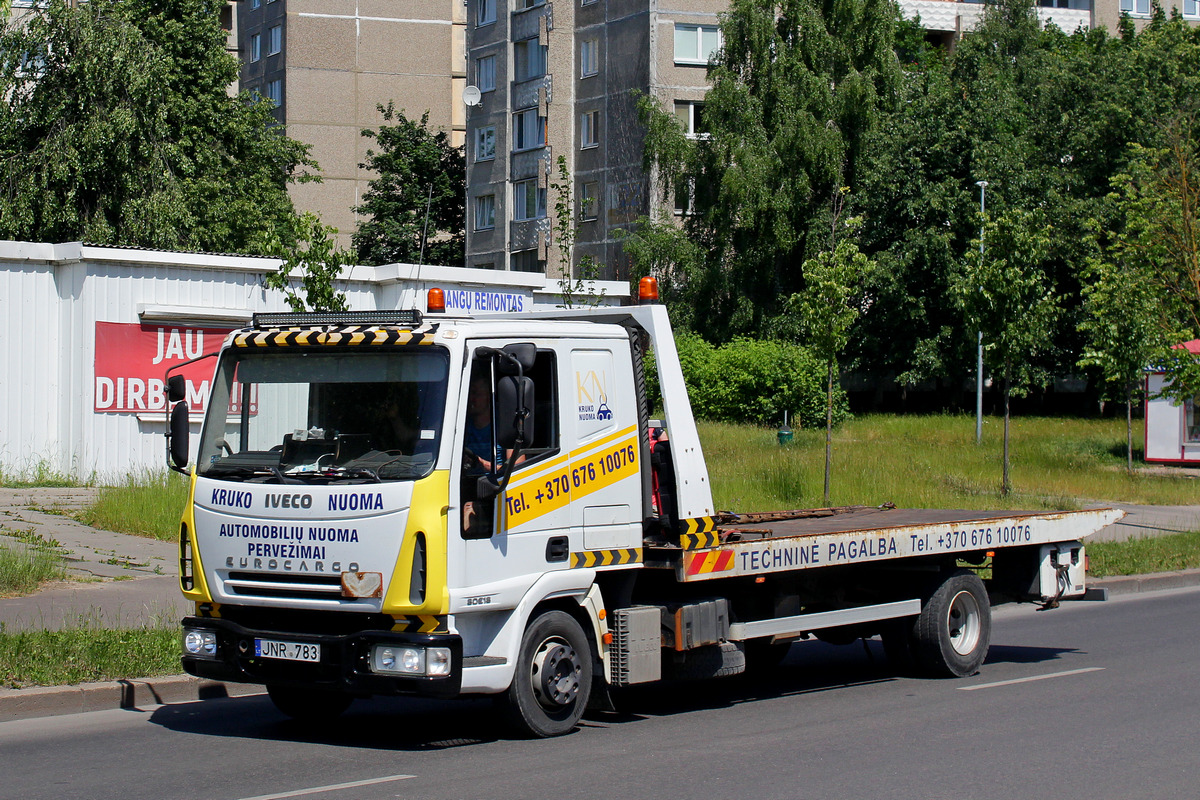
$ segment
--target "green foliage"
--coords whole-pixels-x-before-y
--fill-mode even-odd
[[[430,263],[448,266],[463,266],[465,258],[465,159],[463,147],[452,147],[445,131],[431,132],[428,127],[429,111],[425,112],[418,122],[410,119],[391,102],[378,108],[386,122],[376,130],[364,129],[361,134],[377,143],[378,149],[367,149],[366,162],[358,166],[377,172],[356,211],[367,216],[352,237],[360,263],[375,265],[394,263]]]
[[[41,630],[6,632],[0,629],[0,686],[15,688],[43,685],[49,686],[173,674],[179,671],[179,631],[176,625],[110,631],[93,624],[87,624],[81,627],[57,631]]]
[[[786,411],[793,425],[805,427],[823,427],[825,420],[825,369],[804,347],[779,341],[738,338],[720,346],[711,345],[696,333],[677,333],[676,344],[693,411],[698,418],[713,420],[779,426]],[[843,392],[835,395],[834,420],[839,423],[850,415]],[[656,381],[649,381],[650,403],[652,408],[661,407]],[[648,375],[655,374],[651,363],[647,368]]]
[[[287,244],[277,240],[268,245],[268,253],[283,259],[278,271],[265,276],[264,285],[284,292],[286,301],[294,312],[317,311],[347,311],[348,305],[344,292],[335,288],[334,283],[346,267],[353,264],[353,254],[337,247],[334,237],[338,230],[322,223],[318,217],[310,212],[304,212],[299,221],[299,234],[293,243]],[[293,285],[298,275],[299,287]]]
[[[1121,542],[1089,542],[1087,549],[1089,564],[1089,575],[1097,578],[1121,575],[1132,575],[1184,570],[1200,568],[1200,530],[1161,536],[1152,536]]]
[[[164,541],[178,541],[180,520],[189,493],[189,484],[186,478],[170,471],[160,470],[127,475],[121,483],[101,488],[93,503],[75,515],[84,524],[104,530],[158,539]]]
[[[300,168],[316,166],[307,156],[308,146],[287,138],[273,121],[271,104],[226,93],[238,71],[237,60],[225,50],[226,36],[219,23],[220,4],[204,0],[98,0],[78,4],[52,0],[0,34],[0,175],[0,238],[55,242],[77,240],[97,244],[227,252],[258,252],[264,235],[290,241],[294,235],[294,212],[286,187]]]
[[[641,277],[652,276],[658,281],[660,301],[669,309],[673,326],[678,330],[700,330],[702,322],[697,319],[696,312],[701,302],[698,292],[698,276],[705,255],[688,233],[669,219],[655,220],[642,217],[632,229],[618,229],[615,233],[621,240],[624,253],[630,260],[630,277],[631,291],[635,297]]]
[[[66,573],[62,559],[51,547],[42,546],[12,547],[0,541],[0,597],[9,596],[27,595],[35,592],[42,583],[66,578]],[[8,531],[0,531],[4,535]]]
[[[865,143],[882,110],[894,106],[901,71],[892,48],[894,7],[883,0],[734,0],[722,18],[723,48],[708,70],[712,87],[704,103],[705,136],[688,139],[674,117],[644,98],[640,106],[647,128],[646,159],[658,169],[663,194],[687,193],[692,211],[685,224],[704,257],[703,270],[695,276],[696,319],[705,319],[706,330],[727,334],[758,332],[764,321],[780,311],[779,302],[803,286],[797,266],[821,249],[829,223],[828,197],[842,185],[856,185]]]
[[[598,306],[607,292],[603,288],[597,292],[594,283],[600,276],[600,266],[590,254],[581,255],[577,268],[572,266],[574,247],[577,237],[577,213],[574,205],[570,173],[565,157],[560,155],[557,161],[557,179],[549,184],[555,195],[554,242],[559,255],[559,290],[563,300],[562,307]]]

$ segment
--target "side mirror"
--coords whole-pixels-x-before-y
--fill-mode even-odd
[[[522,372],[528,374],[533,368],[536,360],[537,350],[536,345],[532,343],[513,343],[502,348],[502,352],[519,364]],[[516,364],[508,359],[500,359],[497,366],[498,372],[503,375],[517,375]]]
[[[179,401],[172,410],[170,419],[169,434],[169,452],[174,468],[180,471],[187,465],[189,458],[189,447],[190,425],[188,403]]]
[[[497,443],[506,450],[515,448],[519,438],[521,446],[529,445],[529,431],[533,431],[534,419],[534,387],[531,378],[509,375],[498,378],[495,398]]]
[[[185,399],[186,387],[184,375],[176,375],[168,376],[167,383],[167,400],[171,403],[176,403]]]

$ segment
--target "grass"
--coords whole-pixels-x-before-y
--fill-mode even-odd
[[[7,633],[0,625],[0,687],[17,688],[39,685],[49,686],[179,673],[179,629],[175,626],[151,627],[141,629],[109,630],[91,626],[57,631],[36,630]]]
[[[181,513],[187,500],[188,484],[187,478],[170,471],[149,471],[129,476],[119,485],[101,488],[95,502],[77,514],[78,520],[92,527],[174,542],[178,536]]]
[[[60,556],[52,549],[38,546],[15,547],[0,542],[0,597],[25,595],[34,592],[44,582],[66,579],[67,574]]]
[[[1134,539],[1123,542],[1097,542],[1088,544],[1089,576],[1095,578],[1163,572],[1200,568],[1200,531]]]
[[[90,483],[78,479],[51,466],[47,459],[32,461],[22,468],[15,468],[10,465],[0,464],[0,487],[10,488],[50,487],[66,488],[90,485]]]
[[[1025,417],[1012,419],[1010,454],[1014,490],[1007,498],[1000,495],[1002,463],[1002,418],[985,418],[983,445],[975,445],[973,416],[936,415],[918,416],[862,415],[834,430],[830,505],[877,505],[890,501],[901,507],[988,509],[1073,509],[1090,502],[1157,504],[1194,504],[1200,494],[1200,483],[1190,478],[1126,473],[1124,469],[1124,420]],[[791,444],[780,447],[773,430],[747,425],[700,423],[699,429],[718,510],[754,511],[823,506],[824,430],[796,430]]]

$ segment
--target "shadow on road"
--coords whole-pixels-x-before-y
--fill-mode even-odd
[[[1072,648],[1033,647],[992,644],[989,649],[985,664],[1007,663],[1020,664],[1033,664],[1056,660],[1067,654],[1084,654],[1084,651]]]

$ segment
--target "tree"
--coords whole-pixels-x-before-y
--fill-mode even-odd
[[[1140,388],[1145,369],[1152,364],[1170,342],[1165,338],[1158,312],[1160,301],[1155,283],[1145,271],[1132,264],[1098,260],[1092,263],[1088,276],[1091,280],[1085,291],[1085,317],[1079,326],[1089,338],[1079,360],[1079,366],[1098,368],[1106,387],[1106,396],[1119,398],[1126,404],[1127,442],[1127,470],[1132,473],[1132,407],[1134,394]]]
[[[734,0],[721,20],[723,48],[708,69],[712,86],[703,104],[701,134],[689,139],[674,117],[643,97],[640,110],[647,125],[646,153],[666,197],[677,193],[693,210],[685,224],[706,257],[696,297],[705,305],[696,313],[722,334],[761,330],[764,320],[780,312],[780,301],[803,287],[798,266],[823,248],[830,217],[826,199],[841,186],[857,187],[864,145],[882,110],[896,103],[900,70],[892,45],[894,7],[884,0]]]
[[[826,390],[824,500],[828,505],[830,498],[834,385],[838,359],[848,342],[851,326],[858,317],[861,304],[860,289],[873,264],[858,248],[854,242],[846,238],[839,239],[840,228],[847,223],[842,220],[843,204],[849,189],[843,187],[834,194],[829,242],[830,248],[805,261],[802,267],[805,290],[789,297],[788,308],[798,317],[806,345],[826,367]]]
[[[560,155],[557,160],[557,179],[549,184],[555,195],[554,243],[559,255],[559,288],[563,302],[562,307],[571,308],[577,305],[586,306],[597,306],[607,292],[602,289],[597,293],[594,282],[600,274],[599,265],[589,253],[581,256],[577,267],[573,267],[573,255],[577,234],[577,212],[574,205],[570,174],[565,157]]]
[[[1149,148],[1133,144],[1128,171],[1114,177],[1114,198],[1124,227],[1112,244],[1111,252],[1143,276],[1154,300],[1150,311],[1162,344],[1174,344],[1200,335],[1200,220],[1200,148],[1195,137],[1200,133],[1192,116],[1181,116],[1167,126],[1165,148]],[[1200,362],[1183,351],[1163,347],[1157,358],[1169,375],[1166,395],[1181,401],[1200,393]]]
[[[641,218],[632,229],[618,229],[617,236],[621,239],[623,251],[630,261],[631,290],[636,292],[636,287],[642,277],[651,276],[657,279],[661,302],[669,309],[674,329],[698,330],[702,319],[696,317],[696,310],[700,303],[698,274],[703,260],[703,254],[700,248],[687,233],[670,219]]]
[[[452,147],[445,131],[431,132],[428,128],[428,111],[417,121],[412,121],[390,103],[378,106],[385,122],[377,130],[363,129],[362,135],[377,142],[378,150],[368,148],[365,163],[358,166],[377,172],[356,212],[369,216],[359,226],[352,239],[361,263],[375,265],[391,263],[434,263],[450,266],[462,266],[465,261],[465,158],[463,147]]]
[[[270,247],[269,253],[283,259],[279,269],[264,278],[264,285],[284,292],[286,301],[294,312],[347,311],[348,305],[345,294],[333,286],[345,267],[353,264],[353,254],[336,247],[334,236],[338,232],[334,227],[324,225],[316,215],[306,212],[300,219],[300,232],[295,242],[287,244],[277,241]],[[294,288],[294,279],[299,276],[299,288]]]
[[[230,97],[226,91],[239,72],[236,59],[225,51],[226,35],[219,25],[219,4],[206,0],[98,0],[77,4],[51,0],[0,33],[0,153],[0,238],[46,241],[81,240],[97,244],[230,252],[256,252],[265,238],[294,239],[296,218],[286,185],[315,164],[307,158],[307,146],[286,137],[273,121],[270,104],[247,96]]]
[[[1046,384],[1050,374],[1043,359],[1052,354],[1055,327],[1061,311],[1059,298],[1045,268],[1052,249],[1052,229],[1036,213],[1013,209],[984,225],[986,248],[984,255],[973,249],[962,270],[954,277],[951,290],[972,331],[983,331],[985,363],[1003,380],[1004,409],[1002,495],[1011,492],[1010,467],[1010,397],[1023,395],[1033,386]]]

